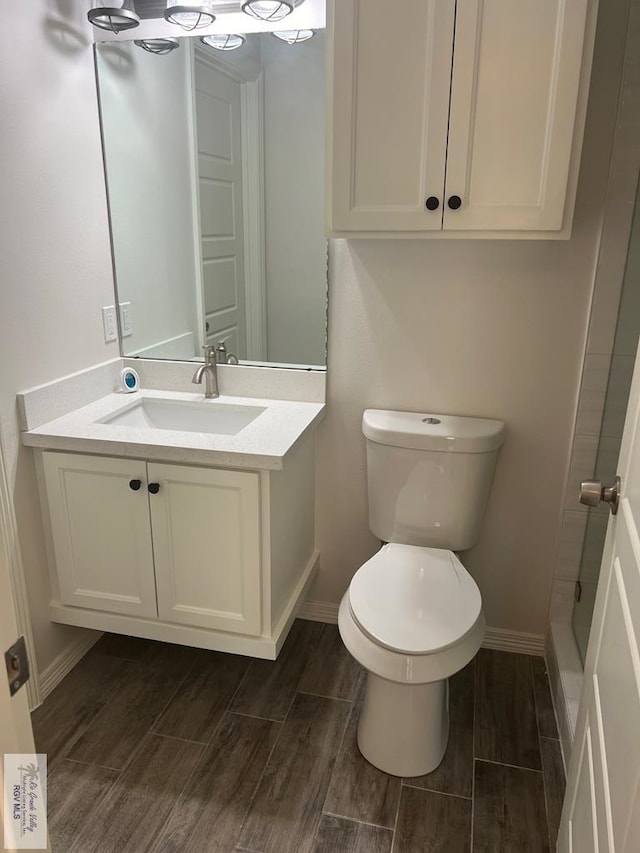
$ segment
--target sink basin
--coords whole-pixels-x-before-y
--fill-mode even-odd
[[[238,433],[265,411],[264,407],[218,403],[209,401],[197,402],[167,400],[159,398],[145,398],[132,405],[96,422],[119,426],[125,426],[130,428],[153,429],[234,435]]]

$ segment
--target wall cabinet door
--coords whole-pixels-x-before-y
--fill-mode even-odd
[[[159,617],[164,621],[256,635],[261,631],[260,512],[258,473],[148,463],[149,484],[157,483],[160,489],[149,497],[153,536]]]
[[[444,207],[445,230],[558,230],[562,228],[582,62],[587,0],[458,0],[457,6],[447,161],[446,197],[458,196],[463,204],[456,210]]]
[[[129,615],[157,617],[152,547],[146,485],[146,464],[140,461],[76,455],[65,453],[45,452],[42,457],[61,603]]]
[[[331,229],[335,231],[420,231],[441,228],[455,7],[455,0],[403,0],[391,4],[386,0],[336,0],[328,6],[333,19],[333,60],[329,59],[333,73],[333,126],[329,121],[331,196],[328,207],[332,213]],[[427,210],[427,198],[437,199],[437,209]]]
[[[562,229],[578,102],[588,0],[400,0],[392,5],[384,0],[333,0],[329,5],[334,54],[330,55],[333,124],[329,123],[330,229],[335,232],[491,232],[543,232]]]

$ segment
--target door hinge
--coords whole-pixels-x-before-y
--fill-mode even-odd
[[[29,663],[25,640],[22,635],[5,653],[5,662],[11,697],[29,680],[30,672]]]

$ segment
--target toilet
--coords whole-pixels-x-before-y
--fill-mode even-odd
[[[369,524],[371,531],[386,544],[357,570],[340,604],[338,621],[341,637],[350,654],[367,670],[366,692],[358,726],[358,746],[365,759],[378,768],[395,776],[421,776],[434,770],[444,758],[449,730],[448,679],[471,661],[483,642],[485,622],[479,588],[456,554],[473,546],[478,540],[498,451],[504,439],[504,424],[497,420],[368,409],[363,416],[363,431],[366,441]]]

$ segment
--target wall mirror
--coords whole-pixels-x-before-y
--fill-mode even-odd
[[[224,345],[242,362],[320,368],[326,364],[327,247],[324,231],[324,30],[293,46],[269,33],[248,34],[239,49],[224,51],[207,46],[197,37],[178,38],[178,47],[163,55],[150,53],[132,40],[96,44],[96,62],[117,296],[120,312],[122,355],[150,358],[201,359],[203,344]]]

